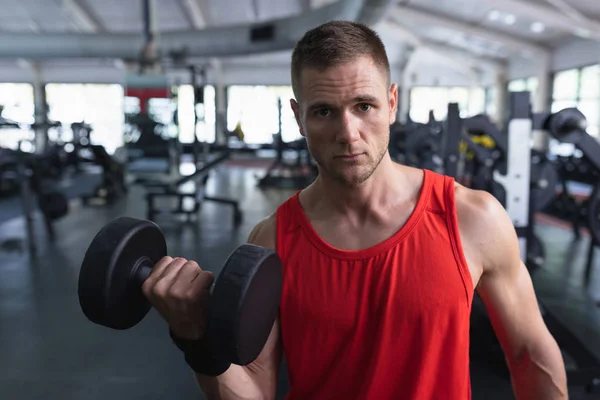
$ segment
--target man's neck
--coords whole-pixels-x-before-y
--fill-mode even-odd
[[[397,180],[401,179],[395,171],[397,167],[388,156],[386,156],[369,179],[361,184],[353,186],[347,185],[340,182],[323,177],[319,177],[315,188],[319,195],[316,200],[323,211],[340,213],[345,214],[354,214],[363,215],[368,214],[372,211],[393,203],[397,201],[400,193],[396,193],[401,186],[402,188],[402,183]]]

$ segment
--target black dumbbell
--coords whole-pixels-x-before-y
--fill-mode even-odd
[[[564,143],[578,144],[585,135],[587,127],[587,121],[584,115],[577,108],[566,108],[554,114],[552,114],[546,123],[548,131],[558,140]]]
[[[142,283],[147,279],[156,263],[167,254],[166,240],[160,228],[150,221],[121,217],[109,223],[95,236],[86,253],[81,268],[78,285],[78,293],[81,309],[89,320],[100,325],[119,330],[129,329],[141,321],[152,307],[141,290]],[[265,344],[278,313],[282,287],[282,273],[280,259],[273,250],[250,244],[243,244],[229,256],[212,289],[208,317],[206,337],[222,359],[238,365],[247,365],[256,359]]]

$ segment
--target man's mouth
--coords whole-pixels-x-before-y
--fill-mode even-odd
[[[352,153],[350,154],[344,154],[336,156],[335,158],[338,158],[346,160],[352,160],[357,159],[364,153]]]

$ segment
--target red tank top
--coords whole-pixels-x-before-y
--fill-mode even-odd
[[[280,312],[282,342],[288,367],[290,389],[286,400],[378,399],[459,400],[470,399],[469,330],[473,285],[460,243],[454,199],[454,180],[426,170],[420,195],[413,213],[399,231],[384,241],[370,248],[356,251],[341,250],[326,243],[315,231],[303,211],[297,193],[277,209],[277,251],[283,262],[283,291]]]

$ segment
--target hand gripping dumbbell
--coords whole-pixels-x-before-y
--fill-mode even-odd
[[[81,268],[78,285],[78,293],[81,309],[89,320],[100,325],[119,330],[129,329],[142,320],[150,310],[151,305],[141,290],[143,282],[147,279],[156,263],[167,254],[166,240],[160,228],[150,221],[121,217],[104,226],[93,240],[86,253]],[[220,358],[236,365],[246,365],[255,360],[266,343],[279,309],[282,286],[281,260],[273,250],[250,244],[243,244],[229,256],[211,291],[207,330],[205,336]]]

